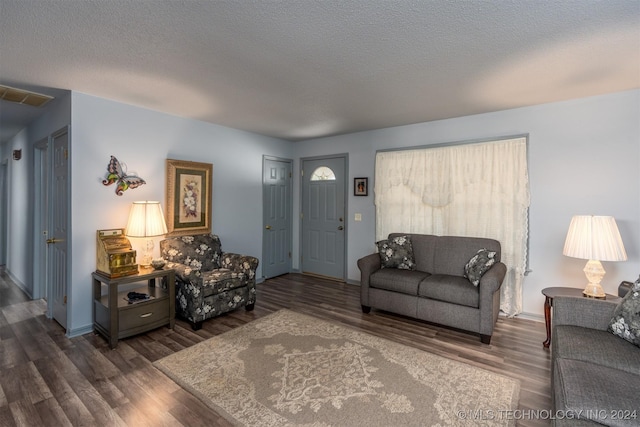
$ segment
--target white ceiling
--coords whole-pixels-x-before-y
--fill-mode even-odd
[[[0,84],[59,95],[59,90],[71,90],[134,105],[292,141],[461,116],[640,88],[640,0],[450,0],[0,0]],[[0,127],[8,131],[30,107],[15,106],[0,101]]]

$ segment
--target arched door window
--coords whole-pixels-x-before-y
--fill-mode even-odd
[[[336,180],[336,176],[331,168],[325,166],[321,166],[316,168],[312,174],[310,180],[314,181]]]

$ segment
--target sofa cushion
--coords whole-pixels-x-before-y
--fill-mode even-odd
[[[630,291],[626,294],[622,301],[615,310],[611,321],[608,328],[608,331],[619,337],[624,339],[637,346],[640,346],[640,277],[634,284]]]
[[[440,236],[437,241],[434,251],[433,270],[425,270],[435,274],[445,274],[454,275],[462,277],[464,274],[464,265],[482,248],[496,252],[496,262],[500,262],[500,243],[494,239],[453,236]]]
[[[556,361],[553,378],[554,382],[555,411],[561,411],[565,414],[578,417],[611,426],[638,426],[638,396],[640,392],[640,376],[619,370],[583,361],[567,359],[561,359]]]
[[[409,236],[403,235],[380,241],[376,243],[381,260],[381,264],[382,268],[395,268],[407,270],[415,270],[415,262],[411,240]]]
[[[554,348],[554,357],[587,361],[606,367],[617,369],[640,375],[640,350],[632,344],[606,331],[598,330],[571,325],[559,325],[554,328],[554,343],[558,343]]]
[[[486,248],[482,248],[476,252],[476,253],[467,263],[464,268],[464,277],[469,279],[469,280],[474,286],[478,286],[481,278],[496,262],[496,251],[490,251]]]
[[[429,273],[413,270],[385,269],[381,269],[370,275],[369,287],[412,295],[417,295],[419,285],[425,278],[429,276]]]
[[[479,289],[471,284],[468,280],[460,276],[443,275],[440,274],[436,275],[431,275],[425,278],[420,284],[418,291],[419,296],[460,305],[476,308],[479,308]]]

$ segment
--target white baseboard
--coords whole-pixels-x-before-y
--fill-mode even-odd
[[[16,286],[26,294],[29,298],[29,299],[33,299],[33,296],[31,292],[26,286],[26,285],[19,280],[7,269],[8,270],[5,270],[6,273]]]
[[[525,312],[519,314],[515,317],[522,319],[529,320],[545,323],[544,317],[545,316],[541,314],[529,313],[523,313]],[[506,317],[506,316],[502,311],[498,314],[502,317]]]

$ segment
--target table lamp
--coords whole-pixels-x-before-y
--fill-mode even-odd
[[[566,238],[563,251],[564,255],[588,260],[583,270],[589,282],[583,292],[583,296],[605,299],[605,293],[600,283],[606,273],[600,261],[625,261],[627,257],[621,237],[614,218],[610,216],[599,216],[579,215],[572,218]]]
[[[147,238],[144,255],[143,254],[141,265],[146,267],[150,266],[152,259],[152,253],[154,246],[154,241],[149,237],[155,237],[167,234],[167,229],[163,213],[160,202],[156,201],[137,201],[132,204],[126,230],[126,235],[130,237],[143,238]]]

